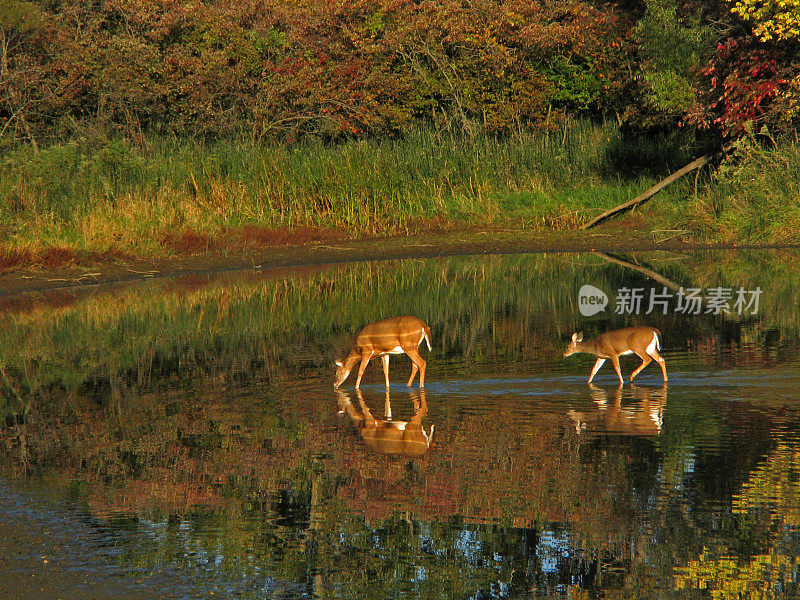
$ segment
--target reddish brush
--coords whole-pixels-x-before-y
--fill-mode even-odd
[[[186,255],[199,254],[211,250],[216,246],[210,235],[191,230],[186,230],[179,233],[164,233],[161,237],[160,242],[162,247],[180,255]]]

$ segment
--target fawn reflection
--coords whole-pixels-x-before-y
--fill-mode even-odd
[[[623,406],[622,401],[623,390],[622,386],[609,391],[590,383],[590,394],[596,405],[596,409],[584,411],[568,410],[567,415],[575,428],[576,432],[580,433],[588,429],[597,433],[606,433],[645,436],[652,436],[661,434],[663,422],[663,412],[667,399],[667,385],[660,388],[647,388],[630,385],[634,403]]]
[[[408,421],[393,420],[390,399],[390,390],[385,391],[384,418],[376,418],[365,402],[361,390],[356,390],[358,406],[354,405],[348,393],[336,389],[337,398],[341,412],[346,413],[357,428],[362,438],[369,447],[381,453],[410,458],[423,457],[429,450],[433,440],[434,424],[427,433],[421,422],[428,412],[425,390],[413,391],[409,392],[414,408],[414,416]]]

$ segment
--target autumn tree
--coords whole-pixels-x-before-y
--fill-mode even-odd
[[[36,33],[41,21],[41,13],[36,5],[30,2],[18,2],[11,0],[0,0],[0,117],[2,124],[0,131],[0,140],[11,128],[12,132],[18,126],[35,149],[39,147],[32,128],[28,120],[28,115],[35,106],[34,88],[30,85],[35,82],[39,74],[38,66],[35,61],[23,59],[17,60],[18,52]]]
[[[796,0],[781,2],[746,0],[734,2],[726,0],[730,27],[725,37],[719,41],[706,67],[701,70],[700,102],[696,110],[689,114],[689,121],[705,129],[715,130],[723,137],[737,137],[747,132],[776,131],[792,128],[800,109],[800,78],[797,74],[800,66],[800,35],[797,31],[798,12]]]
[[[38,133],[65,137],[86,126],[140,140],[146,131],[159,130],[194,136],[250,135],[255,138],[315,135],[329,139],[341,136],[393,134],[423,120],[469,133],[481,130],[500,132],[541,121],[554,110],[600,114],[619,99],[626,73],[626,33],[631,21],[618,9],[579,0],[558,3],[521,0],[477,0],[471,3],[398,0],[310,0],[300,3],[277,0],[189,3],[134,0],[105,0],[93,3],[67,0],[55,4],[9,3],[3,5],[3,39],[26,42],[6,45],[4,116],[7,122],[27,123],[31,140]],[[40,15],[36,20],[16,15],[22,6]],[[38,78],[10,77],[14,69],[29,76],[35,66]],[[21,99],[21,80],[30,81],[28,99]]]
[[[726,0],[732,5],[731,11],[743,19],[753,24],[753,32],[761,41],[766,42],[773,40],[796,40],[800,38],[800,0]]]

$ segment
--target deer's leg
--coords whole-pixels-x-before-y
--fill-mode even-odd
[[[358,387],[356,391],[361,410],[363,415],[361,420],[364,424],[368,426],[375,427],[378,421],[373,417],[369,408],[366,404],[364,400],[363,395]]]
[[[424,383],[426,366],[426,362],[419,353],[416,348],[414,348],[406,352],[412,361],[413,365],[412,368],[412,372],[407,385],[411,386],[418,369],[420,374],[419,383],[420,388],[424,387]]]
[[[411,386],[416,375],[418,371],[419,370],[417,364],[412,362],[412,369],[410,377],[407,383],[408,388],[409,387]]]
[[[655,349],[649,355],[658,362],[661,368],[664,382],[667,382],[668,379],[665,365],[665,361]]]
[[[639,356],[643,361],[641,365],[636,369],[634,371],[631,375],[631,383],[635,377],[653,360],[647,353],[641,354],[637,352],[637,356]]]
[[[621,373],[618,356],[613,356],[612,354],[611,358],[612,364],[618,376],[620,383],[620,385],[624,385],[624,381]]]
[[[381,356],[383,365],[383,369],[384,373],[387,390],[390,386],[389,377],[389,354],[385,354]]]
[[[595,363],[592,369],[588,383],[591,383],[594,377],[599,369],[604,363],[606,359],[602,358],[598,358]]]
[[[356,384],[356,389],[360,389],[360,382],[362,378],[364,372],[372,356],[372,353],[368,354],[363,354],[361,357],[361,362],[359,368]]]
[[[390,393],[388,387],[387,388],[385,396],[385,402],[384,413],[386,419],[392,419],[392,414],[390,400]]]

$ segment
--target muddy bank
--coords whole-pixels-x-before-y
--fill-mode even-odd
[[[148,259],[115,255],[95,256],[64,267],[49,269],[21,267],[0,272],[0,297],[9,298],[22,293],[52,291],[101,286],[161,277],[175,277],[248,270],[280,269],[316,266],[346,262],[454,255],[542,252],[582,252],[591,251],[614,252],[741,247],[737,245],[711,244],[699,242],[686,231],[639,229],[636,216],[594,229],[590,232],[576,230],[551,232],[505,229],[474,229],[466,231],[426,234],[404,237],[316,242],[258,248],[237,252],[200,252],[183,254],[165,258]]]

